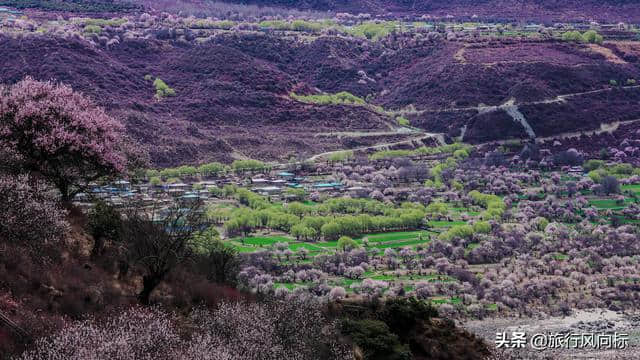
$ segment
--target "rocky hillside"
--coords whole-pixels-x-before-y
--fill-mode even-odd
[[[640,119],[639,61],[640,49],[636,42],[607,41],[603,44],[568,43],[552,37],[522,38],[518,37],[446,39],[439,33],[398,33],[371,40],[328,31],[310,33],[253,29],[203,29],[193,24],[187,27],[171,16],[152,17],[144,13],[136,22],[115,20],[98,28],[99,34],[88,33],[97,25],[69,23],[56,33],[41,34],[37,23],[17,24],[28,36],[8,32],[0,37],[0,83],[14,83],[28,74],[37,79],[56,79],[90,96],[125,123],[131,135],[149,148],[153,161],[160,166],[250,157],[265,160],[304,158],[327,151],[365,147],[374,144],[392,144],[417,137],[415,132],[398,132],[397,120],[401,115],[421,131],[440,133],[474,143],[511,138],[547,137],[561,133],[599,129],[601,124]],[[349,92],[349,103],[297,96]],[[69,26],[79,26],[83,33],[72,33]]]

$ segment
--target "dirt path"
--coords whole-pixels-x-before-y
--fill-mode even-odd
[[[368,146],[361,147],[350,149],[346,149],[326,152],[314,155],[307,159],[309,161],[314,161],[321,158],[329,156],[333,154],[338,153],[345,151],[356,151],[379,150],[385,150],[398,145],[409,144],[415,141],[419,141],[425,139],[429,139],[434,138],[441,145],[445,145],[444,137],[442,134],[434,133],[420,133],[420,136],[417,136],[407,139],[401,141],[385,143]]]
[[[407,110],[401,112],[405,114],[416,115],[420,115],[426,113],[439,113],[471,111],[476,111],[479,113],[485,113],[499,110],[503,110],[507,107],[515,105],[509,101],[501,105],[488,105],[480,104],[477,106],[454,108],[430,109],[414,110],[411,111]],[[548,104],[557,103],[564,103],[568,99],[579,96],[602,93],[611,91],[616,88],[605,88],[601,89],[593,90],[582,92],[559,95],[555,97],[536,101],[518,103],[519,106],[528,105]],[[640,85],[634,85],[632,86],[624,86],[618,88],[620,89],[636,89],[640,88]]]
[[[640,122],[640,119],[633,119],[635,120],[619,121],[608,123],[600,123],[600,129],[594,130],[586,130],[571,132],[567,132],[554,135],[546,137],[540,137],[536,139],[537,141],[544,142],[552,140],[557,140],[578,137],[582,135],[599,135],[605,133],[612,133],[618,129],[620,125],[630,124],[633,123]]]
[[[563,317],[530,318],[524,317],[500,318],[486,318],[482,320],[471,320],[461,323],[463,327],[481,337],[490,344],[495,344],[496,333],[505,332],[510,335],[513,331],[524,332],[528,339],[536,334],[545,333],[595,334],[611,333],[628,334],[628,348],[611,350],[606,348],[600,349],[587,348],[583,349],[566,348],[550,349],[543,351],[533,349],[530,342],[522,349],[507,350],[514,358],[531,359],[557,359],[561,360],[578,359],[600,359],[604,360],[637,359],[638,350],[640,346],[640,314],[633,312],[627,313],[595,308],[583,310],[574,309],[571,315]]]
[[[544,142],[552,141],[578,137],[584,135],[590,136],[595,135],[599,135],[605,133],[612,133],[618,129],[620,125],[630,124],[640,122],[640,119],[634,119],[632,120],[611,122],[611,123],[600,123],[600,129],[585,130],[561,133],[549,136],[543,137],[538,137],[534,140],[539,143]],[[504,144],[514,139],[506,139],[500,140],[476,144],[478,146],[484,145],[499,144]]]
[[[387,136],[419,134],[423,133],[419,129],[403,127],[398,127],[391,131],[364,131],[366,130],[358,131],[330,132],[322,133],[318,133],[313,136],[317,137],[330,137],[335,136],[339,138],[346,137],[364,137]]]

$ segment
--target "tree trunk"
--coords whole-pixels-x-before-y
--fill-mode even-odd
[[[60,191],[61,195],[61,201],[64,205],[65,204],[71,203],[71,196],[69,188],[69,186],[66,182],[62,181],[58,181],[57,184],[58,190]]]
[[[100,257],[103,253],[104,251],[105,241],[104,237],[100,236],[98,236],[94,238],[94,245],[91,252],[91,258],[95,260],[96,259]]]
[[[139,302],[144,305],[149,305],[150,301],[150,296],[153,290],[158,286],[162,279],[160,277],[145,275],[147,276],[143,276],[143,288],[139,294],[138,297]]]

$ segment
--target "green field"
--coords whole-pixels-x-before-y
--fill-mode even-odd
[[[431,227],[437,228],[450,227],[457,225],[463,225],[467,223],[464,221],[429,221],[428,224]]]
[[[289,249],[296,251],[300,249],[301,248],[306,248],[307,250],[314,251],[322,251],[326,250],[321,247],[314,244],[308,243],[292,243],[289,245]]]
[[[419,240],[421,239],[417,239],[413,240],[401,241],[396,242],[380,243],[373,245],[372,247],[380,249],[392,248],[409,246],[422,244],[426,244],[430,242],[431,241],[427,239]]]
[[[290,242],[294,240],[283,236],[271,236],[269,237],[247,237],[239,239],[234,239],[235,241],[249,245],[266,246],[272,245],[279,242]]]
[[[429,232],[425,231],[414,231],[410,232],[401,232],[383,233],[371,234],[366,237],[368,241],[373,242],[386,242],[391,241],[402,240],[419,239],[421,235],[423,240],[429,239]]]
[[[624,191],[628,190],[632,191],[636,193],[640,193],[640,184],[636,184],[634,185],[622,185],[621,188]]]
[[[457,304],[461,303],[462,300],[458,297],[449,297],[451,298],[445,297],[434,297],[430,300],[435,304],[442,304],[446,303],[453,304]]]
[[[589,205],[594,206],[599,209],[622,209],[634,202],[634,199],[626,198],[623,204],[619,204],[615,199],[592,199],[588,201]]]
[[[565,260],[569,259],[569,256],[565,254],[559,253],[557,253],[553,255],[554,259],[559,260]]]

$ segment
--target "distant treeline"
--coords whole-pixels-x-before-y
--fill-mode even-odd
[[[359,0],[225,0],[223,1],[242,4],[251,4],[265,6],[281,6],[302,9],[309,9],[326,11],[328,10],[339,11],[345,9],[351,9],[358,8],[364,11],[369,8],[378,9],[387,7],[389,8],[419,11],[424,11],[449,8],[456,6],[472,6],[498,4],[509,6],[509,1],[481,0],[437,0],[425,1],[403,0],[375,0],[371,1]],[[614,5],[637,4],[637,0],[565,0],[561,1],[555,0],[532,0],[527,2],[544,7],[552,9],[584,5]],[[522,2],[513,0],[511,5],[517,5]]]
[[[78,12],[117,12],[138,10],[142,7],[129,2],[109,0],[0,0],[0,6],[7,6],[21,9],[34,8],[46,10]]]

